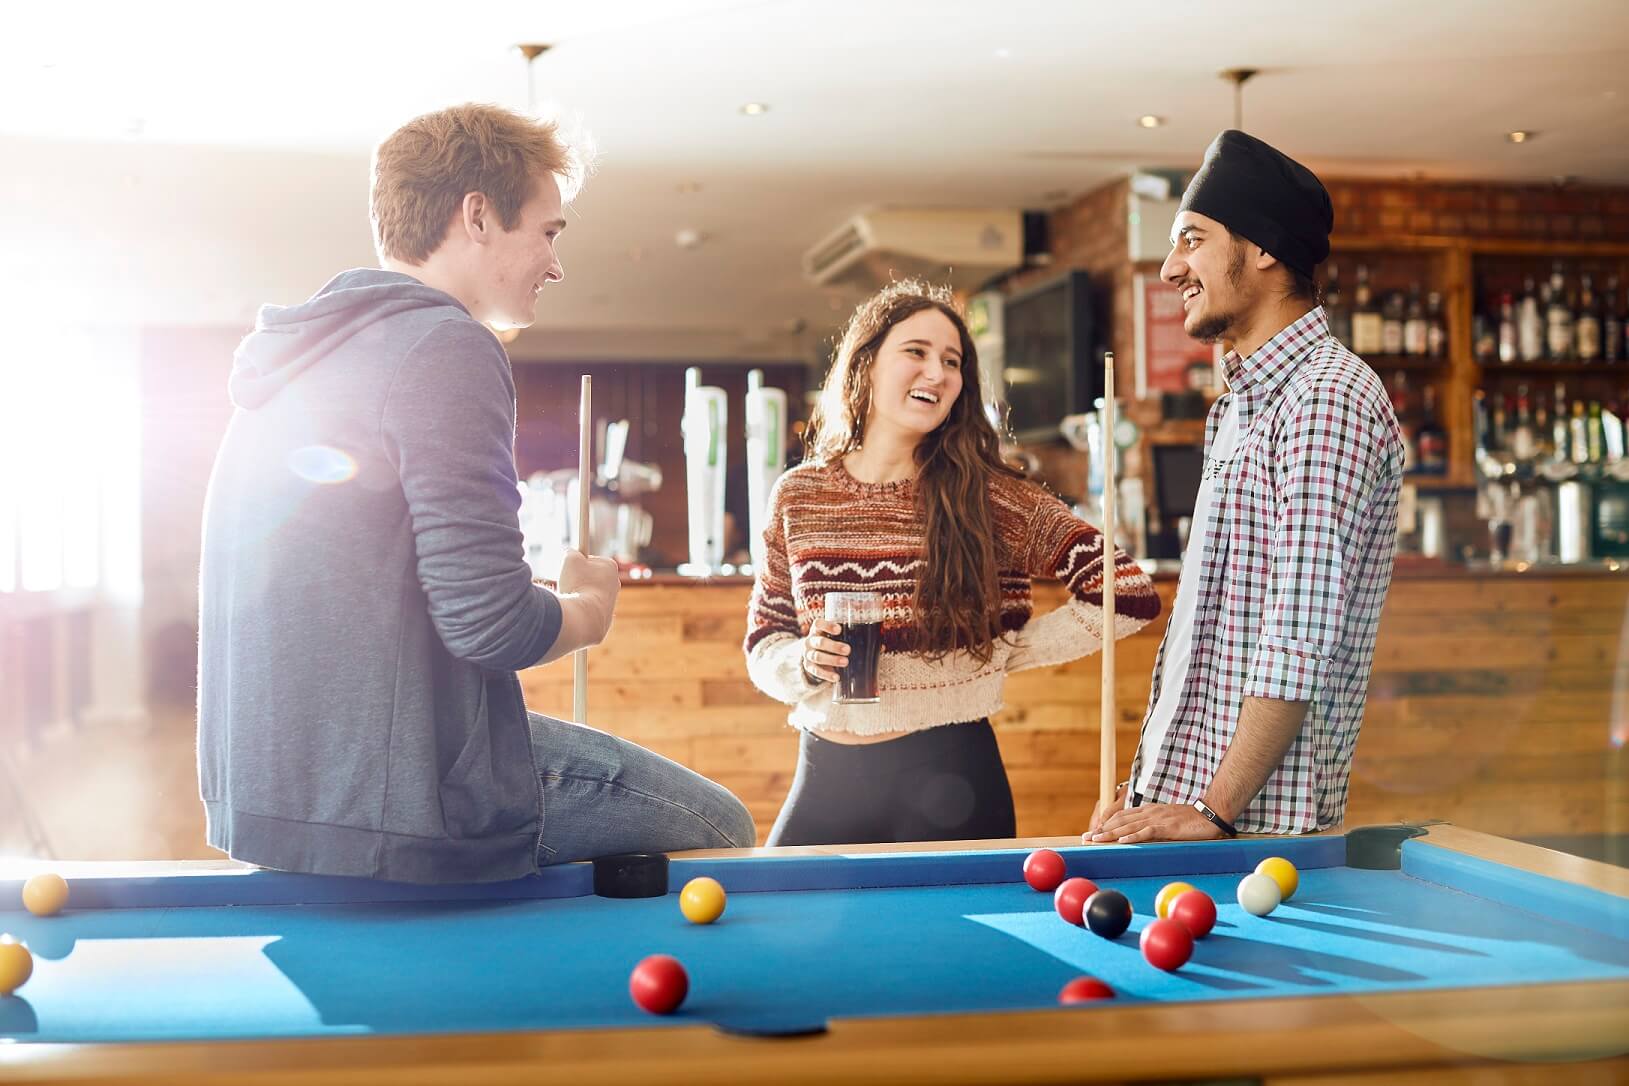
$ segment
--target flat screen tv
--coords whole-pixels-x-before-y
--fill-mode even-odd
[[[1008,424],[1016,440],[1037,443],[1058,437],[1058,425],[1064,417],[1089,411],[1102,393],[1102,353],[1098,346],[1090,279],[1085,272],[1072,271],[1063,276],[1010,295],[1003,307],[1004,391],[1009,410]]]

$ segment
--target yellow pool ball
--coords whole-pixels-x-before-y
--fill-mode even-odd
[[[42,873],[30,877],[25,883],[22,890],[22,902],[30,913],[40,917],[55,915],[66,905],[69,894],[68,884],[62,877],[53,873]]]
[[[29,979],[33,966],[32,956],[26,947],[12,939],[10,935],[0,936],[0,998],[9,997]]]
[[[1173,882],[1163,887],[1158,893],[1155,900],[1155,913],[1158,918],[1167,919],[1171,903],[1182,893],[1196,888],[1187,882]]]
[[[712,923],[724,913],[726,905],[726,896],[723,886],[716,880],[709,877],[698,877],[687,882],[680,893],[680,907],[684,916],[693,923],[700,924]]]
[[[1256,873],[1267,875],[1277,883],[1280,889],[1282,900],[1288,901],[1298,888],[1299,882],[1298,871],[1290,861],[1281,857],[1270,857],[1260,862],[1255,869]]]

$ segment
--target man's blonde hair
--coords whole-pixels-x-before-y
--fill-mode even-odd
[[[586,167],[583,157],[562,137],[557,123],[537,120],[495,105],[466,104],[419,116],[390,135],[377,148],[373,157],[370,211],[376,249],[380,256],[414,265],[422,264],[440,245],[467,192],[480,192],[492,203],[504,231],[517,227],[523,205],[534,194],[537,181],[545,172],[556,176],[563,201],[569,201],[581,187]]]

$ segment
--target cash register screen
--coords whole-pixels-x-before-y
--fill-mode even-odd
[[[1169,524],[1174,522],[1176,518],[1192,516],[1202,475],[1204,460],[1204,450],[1198,446],[1184,445],[1156,445],[1152,447],[1155,479],[1155,499],[1162,520]]]

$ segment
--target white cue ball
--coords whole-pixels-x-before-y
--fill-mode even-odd
[[[1239,883],[1237,890],[1237,899],[1240,906],[1254,916],[1267,916],[1281,903],[1282,897],[1280,888],[1275,880],[1269,876],[1257,872],[1245,876]]]

